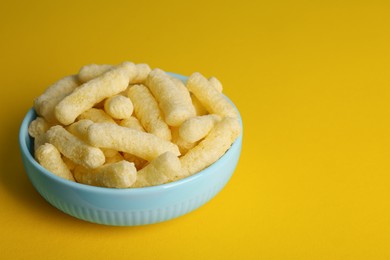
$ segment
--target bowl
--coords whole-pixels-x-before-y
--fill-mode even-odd
[[[242,144],[242,132],[229,149],[219,160],[203,170],[189,177],[173,182],[162,185],[140,188],[117,189],[91,186],[66,180],[53,174],[41,166],[33,157],[33,140],[28,133],[28,126],[37,116],[33,108],[30,108],[21,125],[19,135],[19,144],[25,170],[31,182],[40,195],[53,206],[67,214],[82,220],[100,224],[118,226],[133,226],[151,224],[166,221],[186,214],[205,204],[221,191],[231,177],[237,165],[240,156]],[[187,80],[183,75],[171,74],[180,79]],[[239,117],[242,125],[241,117]]]

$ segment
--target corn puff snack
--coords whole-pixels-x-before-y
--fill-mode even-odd
[[[145,160],[132,154],[124,152],[123,154],[123,158],[128,161],[134,164],[137,170],[139,170],[143,168],[144,166],[148,164],[148,161]]]
[[[196,114],[198,116],[200,116],[208,114],[208,112],[201,103],[198,99],[194,94],[190,93],[190,94],[194,108],[195,108]],[[223,87],[220,81],[215,77],[210,77],[208,80],[210,84],[211,85],[219,92],[221,93],[223,88]]]
[[[83,84],[62,100],[59,103],[55,108],[55,115],[58,121],[63,124],[66,125],[73,123],[78,116],[85,111],[93,107],[97,103],[108,97],[118,94],[126,89],[131,79],[136,76],[135,64],[129,62],[125,62],[106,72],[100,76]]]
[[[223,86],[221,82],[215,77],[210,77],[208,80],[211,86],[213,86],[218,92],[222,93],[223,89]]]
[[[97,77],[110,70],[115,67],[112,65],[104,64],[100,65],[96,64],[90,64],[82,67],[79,72],[78,77],[80,81],[84,83]],[[141,63],[142,64],[136,64],[137,75],[129,82],[130,84],[143,83],[151,70],[149,66],[149,65]]]
[[[90,64],[82,67],[78,74],[65,77],[48,87],[43,94],[34,100],[34,108],[39,116],[29,124],[29,134],[34,140],[34,152],[36,160],[44,167],[58,176],[73,181],[89,185],[113,188],[127,188],[146,187],[172,182],[199,172],[217,161],[230,147],[242,131],[236,109],[222,93],[223,89],[222,83],[215,77],[206,78],[200,73],[193,73],[185,82],[158,68],[151,69],[147,64],[135,64],[131,62],[124,62],[116,66],[107,64]]]
[[[28,131],[30,136],[34,138],[45,133],[51,126],[45,119],[41,117],[38,117],[32,121],[29,126]]]
[[[237,113],[235,109],[219,91],[213,87],[205,77],[199,73],[195,72],[188,78],[187,83],[187,87],[190,92],[192,92],[209,113],[214,114],[220,115],[222,117],[233,117],[237,118]]]
[[[95,123],[88,128],[88,140],[90,144],[96,147],[114,149],[118,151],[129,153],[146,160],[151,161],[163,153],[169,151],[179,157],[180,153],[178,147],[174,144],[158,137],[152,134],[108,123]]]
[[[145,130],[137,118],[133,116],[129,117],[131,118],[125,119],[120,121],[119,125],[125,127],[135,129],[140,131],[145,132]]]
[[[240,124],[236,118],[229,117],[225,117],[219,122],[215,126],[207,136],[206,138],[180,158],[181,163],[184,171],[186,175],[191,175],[209,166],[216,161],[227,151],[234,141],[239,135],[241,130]]]
[[[47,88],[43,94],[34,100],[34,108],[38,115],[42,116],[44,118],[49,122],[54,123],[58,122],[54,114],[54,109],[59,102],[65,97],[75,90],[80,84],[78,80],[76,75],[72,75],[63,78]]]
[[[181,165],[180,161],[177,156],[170,152],[167,152],[162,154],[155,159],[150,162],[150,163],[137,173],[137,179],[133,187],[144,187],[163,184],[171,181],[181,175]]]
[[[70,159],[77,164],[82,165],[87,168],[95,168],[103,165],[105,161],[105,157],[102,151],[98,148],[88,145],[80,139],[70,133],[61,126],[57,125],[52,127],[46,132],[47,140],[57,148],[62,154]]]
[[[87,139],[87,133],[88,127],[94,123],[93,121],[86,119],[82,119],[66,127],[66,130],[75,136],[84,141],[88,140]]]
[[[61,156],[60,152],[56,149],[56,147],[49,143],[46,143],[38,147],[35,153],[35,157],[40,164],[45,168],[56,175],[63,178],[68,180],[75,181],[75,180],[72,174],[62,159]]]
[[[113,68],[115,67],[113,65],[105,64],[99,64],[101,65],[95,64],[88,64],[90,65],[86,65],[81,68],[78,74],[78,78],[80,82],[84,83],[89,81],[99,76]]]
[[[149,74],[147,79],[145,83],[152,93],[158,102],[159,106],[163,112],[165,119],[166,123],[171,126],[178,126],[187,119],[192,116],[196,114],[188,91],[184,91],[176,84],[171,79],[165,72],[160,69],[153,69]]]
[[[105,154],[106,157],[105,164],[109,164],[119,162],[125,160],[123,156],[120,154],[122,153],[112,150],[109,151],[115,151],[112,153]]]
[[[134,107],[134,112],[136,116],[146,131],[159,137],[166,140],[171,140],[171,133],[169,127],[163,118],[162,112],[161,112],[157,102],[153,96],[148,89],[148,88],[143,85],[134,85],[129,89],[128,94],[129,98],[132,100]]]
[[[189,142],[185,140],[180,136],[179,132],[180,128],[178,127],[171,127],[172,137],[172,142],[178,146],[180,151],[181,155],[184,155],[185,154],[197,144],[196,142]]]
[[[96,108],[91,108],[82,113],[77,117],[77,120],[81,120],[86,119],[90,120],[96,123],[101,123],[105,122],[110,123],[115,123],[115,120],[104,111],[104,110]]]
[[[95,186],[99,186],[113,188],[128,188],[135,182],[137,173],[134,164],[123,160],[115,163],[107,164],[91,170],[83,167],[84,166],[78,166],[74,171],[74,176],[77,181],[81,183]]]
[[[46,134],[47,130],[51,127],[51,123],[49,123],[43,118],[38,116],[38,117],[31,122],[28,129],[29,135],[34,138],[34,151],[36,151],[39,147],[47,142]]]
[[[111,97],[110,97],[105,100],[104,107],[105,112],[113,118],[118,120],[130,118],[133,112],[133,104],[130,99],[124,96],[120,95],[116,95]]]
[[[198,141],[205,137],[210,131],[214,126],[215,124],[221,120],[221,117],[217,115],[211,114],[207,115],[194,117],[188,119],[180,126],[179,130],[179,134],[181,138],[185,141],[189,143],[193,143]]]
[[[34,138],[34,151],[35,151],[42,145],[48,142],[46,133],[44,133],[35,137]]]
[[[195,112],[196,116],[200,116],[208,114],[208,112],[201,103],[196,97],[195,95],[191,93],[191,98],[193,105],[195,109]]]
[[[130,118],[122,120],[119,125],[125,127],[129,128],[143,132],[145,132],[145,131],[141,124],[136,117],[131,116]],[[132,154],[124,152],[123,155],[124,159],[135,164],[136,169],[139,170],[141,169],[149,162]]]
[[[61,157],[63,161],[67,167],[72,173],[73,171],[78,165],[68,158],[62,155]]]

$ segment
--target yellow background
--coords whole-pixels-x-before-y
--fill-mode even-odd
[[[0,9],[1,90],[0,259],[129,259],[390,259],[390,51],[390,6],[387,1],[96,1],[2,1]],[[244,140],[242,156],[235,174],[223,191],[207,204],[190,214],[164,223],[138,227],[111,227],[87,223],[64,214],[51,206],[39,196],[28,180],[21,163],[17,140],[18,128],[33,99],[42,93],[47,86],[63,76],[76,73],[81,66],[90,63],[118,63],[125,60],[147,63],[151,66],[186,75],[198,71],[207,76],[217,76],[224,85],[224,91],[240,109],[244,122]]]

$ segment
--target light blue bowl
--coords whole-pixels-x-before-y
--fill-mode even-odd
[[[70,215],[83,220],[100,224],[119,226],[133,226],[150,224],[169,220],[188,213],[204,204],[214,197],[224,187],[231,177],[239,160],[242,144],[242,133],[226,153],[216,162],[207,168],[189,177],[170,183],[151,187],[120,189],[96,187],[73,182],[60,178],[48,171],[35,161],[33,154],[33,140],[28,134],[28,127],[31,121],[36,118],[36,112],[31,108],[22,122],[19,135],[19,141],[23,164],[30,180],[38,192],[53,206]],[[181,75],[172,74],[183,80],[187,79]]]

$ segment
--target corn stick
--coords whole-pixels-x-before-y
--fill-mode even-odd
[[[166,183],[174,179],[178,178],[181,174],[181,165],[180,161],[177,156],[170,152],[167,152],[162,154],[152,161],[146,166],[142,169],[138,171],[137,175],[137,179],[133,187],[144,187],[158,185]]]
[[[226,117],[216,124],[207,137],[203,140],[196,146],[190,150],[183,156],[180,159],[184,171],[186,175],[190,175],[200,171],[209,166],[220,158],[230,147],[234,141],[239,135],[241,130],[239,122],[236,118]]]
[[[178,86],[175,82],[171,80],[170,76],[160,69],[153,69],[149,74],[147,79],[145,83],[152,93],[158,102],[159,106],[163,112],[166,123],[171,126],[179,126],[183,122],[190,117],[195,115],[195,110],[192,103],[188,90],[184,90]]]
[[[135,64],[129,62],[125,62],[106,72],[100,76],[85,83],[75,90],[69,95],[64,98],[55,108],[55,115],[59,122],[65,125],[67,125],[75,121],[78,116],[85,111],[91,108],[97,103],[108,97],[118,94],[126,89],[128,86],[130,79],[136,76]]]
[[[35,157],[40,164],[49,171],[58,176],[68,180],[75,181],[73,176],[67,166],[62,159],[60,153],[53,144],[45,143],[45,144],[40,146],[36,151],[35,153]]]
[[[134,112],[136,116],[146,131],[166,140],[171,140],[171,134],[170,130],[168,126],[164,121],[162,112],[161,112],[157,102],[153,96],[148,89],[148,88],[143,85],[134,85],[129,89],[128,94],[129,97],[132,101],[134,106]]]
[[[106,187],[113,188],[128,188],[135,182],[137,173],[134,164],[123,160],[118,162],[104,165],[94,169],[87,169],[81,166],[76,167],[74,171],[74,175],[76,180],[81,183],[96,186]]]
[[[130,153],[146,160],[150,161],[167,151],[170,151],[176,155],[180,155],[178,147],[174,144],[149,133],[146,133],[136,130],[108,123],[95,123],[88,128],[88,137],[89,143],[96,147],[113,149],[124,152]]]
[[[238,116],[236,111],[232,104],[230,104],[228,100],[210,84],[208,80],[203,76],[199,73],[195,72],[188,78],[187,83],[187,87],[190,92],[192,92],[209,113],[214,114],[220,115],[222,117],[233,117],[237,118]]]
[[[77,164],[83,165],[87,168],[95,168],[104,164],[105,158],[103,152],[99,149],[95,147],[88,145],[80,139],[70,133],[61,126],[57,125],[52,127],[46,132],[47,140],[57,148],[62,154],[70,159]]]
[[[38,115],[42,116],[44,118],[49,122],[54,123],[59,123],[54,114],[54,109],[59,102],[64,98],[75,90],[80,84],[78,80],[76,75],[72,75],[63,78],[58,81],[47,88],[43,94],[34,100],[34,108]]]

